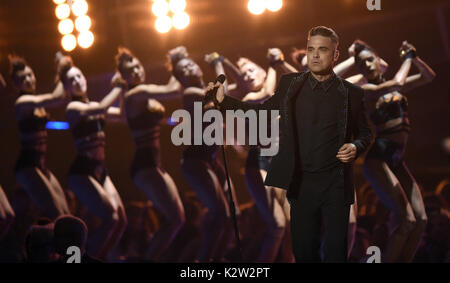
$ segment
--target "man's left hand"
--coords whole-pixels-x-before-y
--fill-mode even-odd
[[[354,161],[356,157],[357,153],[357,149],[355,145],[352,143],[346,143],[340,148],[336,156],[340,161],[344,163],[348,163]]]

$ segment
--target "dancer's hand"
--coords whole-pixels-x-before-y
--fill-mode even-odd
[[[180,57],[186,58],[188,57],[188,53],[186,47],[182,46],[178,46],[170,50],[169,51],[168,53],[170,57],[171,57],[178,54],[182,56]]]
[[[413,45],[409,43],[405,40],[406,41],[403,41],[401,46],[399,50],[401,60],[405,60],[409,58],[413,58],[416,57],[416,49]]]
[[[219,53],[217,52],[212,52],[214,53],[206,54],[204,57],[205,62],[209,64],[213,64],[215,61],[220,59],[221,57]]]
[[[270,63],[273,64],[284,61],[284,55],[280,49],[278,48],[269,48],[267,54],[267,58],[268,58]]]
[[[114,74],[114,75],[112,79],[111,80],[111,84],[113,87],[117,87],[126,88],[127,84],[125,80],[122,77],[118,71]]]
[[[212,90],[216,87],[218,87],[216,94],[216,99],[218,103],[221,103],[223,100],[225,95],[224,86],[219,82],[218,81],[215,85],[213,82],[209,82],[207,87],[206,89],[206,93],[207,93]]]
[[[356,157],[357,153],[357,149],[355,145],[352,143],[346,143],[340,148],[336,156],[340,161],[344,163],[348,163],[354,161]]]
[[[63,65],[69,64],[72,60],[70,56],[64,55],[61,51],[57,51],[55,55],[55,63],[57,67]]]

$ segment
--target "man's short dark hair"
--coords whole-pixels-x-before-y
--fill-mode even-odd
[[[335,31],[333,29],[323,26],[317,26],[309,30],[308,36],[308,40],[313,36],[320,35],[325,37],[329,37],[332,41],[333,42],[337,45],[339,44],[339,38]]]

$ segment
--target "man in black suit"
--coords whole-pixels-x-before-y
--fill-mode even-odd
[[[275,94],[261,104],[245,103],[225,95],[223,86],[219,83],[208,85],[207,92],[217,87],[217,92],[214,98],[216,104],[221,111],[241,109],[245,111],[250,110],[280,110],[280,142],[277,155],[273,157],[264,184],[287,190],[287,195],[291,208],[291,228],[294,254],[297,262],[311,262],[320,261],[319,253],[320,245],[320,225],[322,220],[325,238],[324,262],[345,262],[347,257],[347,230],[350,206],[354,200],[353,171],[352,162],[368,148],[372,140],[372,133],[368,123],[364,108],[364,90],[336,76],[333,71],[333,65],[338,61],[338,35],[330,28],[319,26],[309,30],[307,46],[307,57],[309,72],[293,73],[282,76]]]

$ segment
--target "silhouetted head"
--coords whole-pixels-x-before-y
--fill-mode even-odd
[[[137,85],[144,83],[145,79],[145,71],[143,66],[139,60],[134,55],[130,50],[124,47],[119,47],[118,52],[115,58],[116,60],[116,66],[122,77],[127,83],[131,88]]]
[[[54,234],[53,225],[52,223],[44,225],[32,225],[27,236],[25,240],[25,246],[27,257],[27,262],[32,262],[41,263],[54,261],[56,260],[56,256],[53,243],[54,239]]]
[[[87,242],[88,230],[86,225],[83,220],[77,217],[69,215],[64,215],[59,217],[55,220],[54,229],[54,238],[55,246],[56,250],[60,255],[65,256],[69,247],[74,246],[80,248],[81,252],[84,253],[86,246]]]
[[[339,57],[339,53],[338,49],[339,40],[338,36],[335,31],[330,28],[322,26],[318,26],[311,29],[308,34],[307,47],[307,63],[308,67],[314,74],[323,75],[329,74],[332,72],[333,68]]]
[[[263,86],[267,75],[265,70],[261,67],[252,61],[244,57],[240,57],[237,62],[237,65],[249,90],[252,91],[256,91],[260,90]]]
[[[33,70],[28,64],[25,59],[19,56],[13,55],[11,54],[7,57],[9,58],[10,72],[10,76],[15,88],[22,94],[31,94],[35,93],[36,89],[36,78]]]

